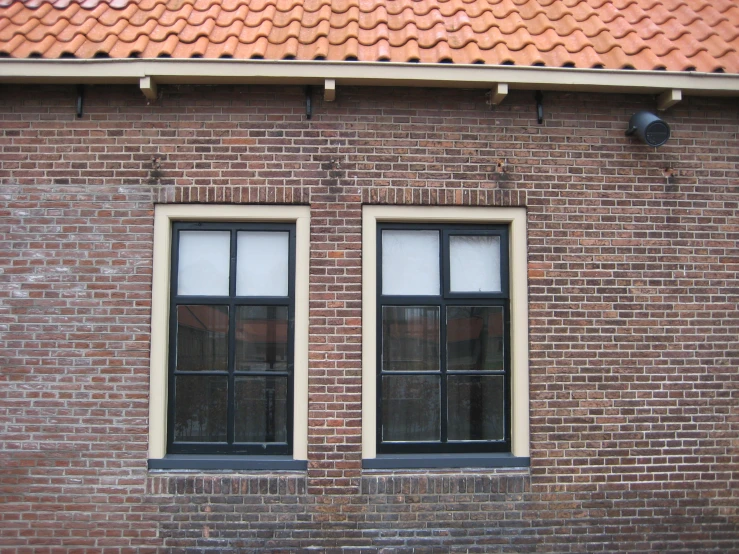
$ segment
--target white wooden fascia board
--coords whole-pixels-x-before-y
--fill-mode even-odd
[[[337,85],[469,88],[490,88],[492,83],[506,83],[511,89],[610,92],[645,94],[661,94],[666,91],[680,90],[683,94],[717,96],[739,96],[739,75],[690,72],[649,71],[471,65],[306,61],[288,60],[280,61],[218,59],[130,59],[48,60],[4,59],[0,61],[0,82],[13,83],[138,84],[142,78],[149,77],[159,84],[308,84],[321,85],[331,78]]]

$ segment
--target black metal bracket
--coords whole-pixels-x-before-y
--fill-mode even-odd
[[[543,112],[543,95],[541,91],[536,91],[535,96],[537,115],[537,124],[543,124],[544,117]]]
[[[84,85],[78,85],[77,90],[76,110],[76,114],[77,118],[81,118],[83,114],[84,99],[84,95],[85,89]]]
[[[306,117],[309,121],[312,117],[312,87],[309,85],[305,87],[306,111]]]

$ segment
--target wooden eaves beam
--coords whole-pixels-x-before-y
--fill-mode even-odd
[[[324,101],[331,102],[335,101],[336,95],[336,83],[335,79],[325,79],[324,84]]]
[[[678,89],[672,89],[664,92],[659,95],[657,101],[657,109],[660,111],[664,111],[668,109],[676,104],[682,100],[682,91]]]
[[[143,93],[149,101],[154,101],[157,99],[157,86],[155,81],[149,75],[140,79],[140,87]]]
[[[508,94],[508,83],[497,83],[491,88],[490,95],[490,104],[494,106],[500,104],[505,98]]]

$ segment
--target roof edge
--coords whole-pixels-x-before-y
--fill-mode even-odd
[[[143,78],[157,84],[267,84],[322,85],[328,79],[334,79],[337,86],[390,86],[458,88],[487,88],[497,83],[506,83],[511,89],[610,92],[637,94],[654,94],[673,89],[681,90],[683,94],[709,96],[739,96],[739,74],[536,67],[375,62],[315,61],[286,60],[186,59],[159,58],[155,59],[11,59],[0,59],[0,82],[23,84],[139,84]]]

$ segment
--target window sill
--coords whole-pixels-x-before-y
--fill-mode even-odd
[[[516,457],[509,453],[490,453],[488,454],[381,454],[373,459],[363,459],[362,464],[363,469],[442,469],[465,468],[526,468],[530,466],[530,457]]]
[[[148,459],[148,470],[259,470],[286,471],[307,470],[307,460],[297,460],[287,456],[233,456],[217,455],[211,456],[178,454],[180,455],[168,455],[160,459]]]

